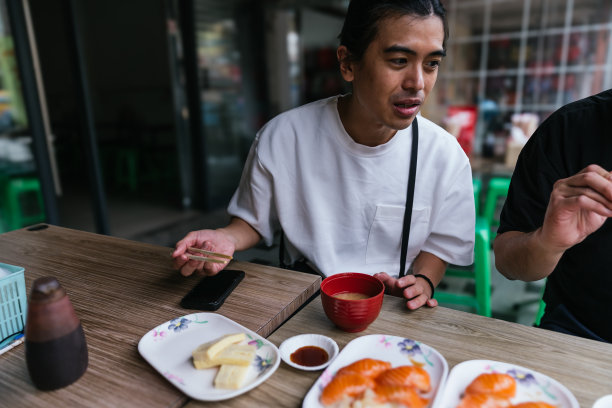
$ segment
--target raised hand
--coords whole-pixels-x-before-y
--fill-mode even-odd
[[[612,216],[612,174],[598,165],[590,165],[577,174],[565,179],[560,179],[554,184],[541,232],[541,239],[552,249],[563,251],[581,242],[589,235],[601,227],[607,218]]]

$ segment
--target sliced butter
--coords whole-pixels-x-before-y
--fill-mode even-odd
[[[238,333],[234,334],[230,334],[223,337],[211,345],[206,350],[206,354],[209,359],[213,358],[220,352],[227,347],[232,344],[236,344],[246,339],[245,333]]]
[[[219,370],[215,378],[214,383],[215,388],[232,389],[237,389],[241,387],[245,379],[250,366],[246,366],[227,364],[223,364]]]
[[[203,359],[209,360],[222,350],[230,345],[239,343],[245,339],[246,335],[243,333],[239,333],[237,334],[233,334],[227,335],[219,339],[209,342],[202,344],[192,351],[192,355],[194,358]]]
[[[193,352],[193,363],[196,369],[203,369],[226,364],[246,366],[250,365],[254,359],[256,354],[256,348],[252,345],[242,345],[232,344],[221,351],[212,359],[207,357],[206,353],[202,352],[197,353]]]

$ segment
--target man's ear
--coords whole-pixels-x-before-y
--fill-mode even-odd
[[[349,57],[350,54],[346,46],[342,45],[337,48],[337,57],[339,64],[341,74],[345,81],[352,82],[354,78],[353,69],[353,63]]]

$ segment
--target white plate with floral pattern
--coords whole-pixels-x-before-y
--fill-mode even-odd
[[[195,313],[173,319],[158,326],[142,337],[138,345],[138,349],[143,358],[170,382],[184,393],[192,398],[203,401],[217,401],[229,399],[244,393],[256,387],[268,378],[278,367],[280,363],[279,351],[276,346],[256,333],[233,321],[221,315],[213,313]],[[193,350],[203,343],[212,341],[224,335],[243,332],[247,335],[247,342],[256,346],[256,357],[248,372],[243,386],[238,390],[216,389],[213,384],[218,368],[212,368],[201,370],[195,369],[192,362],[191,354]]]
[[[522,402],[545,402],[559,408],[576,408],[580,407],[574,395],[564,386],[555,380],[545,375],[530,369],[508,363],[486,360],[469,360],[458,364],[452,369],[449,376],[441,398],[434,408],[456,408],[465,389],[479,374],[495,372],[506,373],[516,379],[517,385],[516,396],[510,400],[514,404]]]
[[[437,399],[449,373],[448,364],[444,358],[438,351],[423,343],[402,337],[377,334],[358,337],[347,344],[316,381],[307,394],[303,402],[303,408],[318,408],[323,407],[319,400],[322,390],[331,380],[339,369],[358,360],[365,358],[372,358],[391,362],[392,367],[404,365],[417,365],[422,367],[429,373],[432,390],[424,396],[434,403]]]

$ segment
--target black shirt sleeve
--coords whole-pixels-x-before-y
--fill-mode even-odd
[[[559,152],[563,148],[558,144],[549,142],[553,137],[558,143],[563,139],[562,130],[557,122],[549,120],[543,123],[529,140],[520,153],[512,178],[507,198],[501,213],[498,233],[510,231],[530,232],[540,227],[542,224],[554,182],[563,176],[558,169],[558,158]]]

